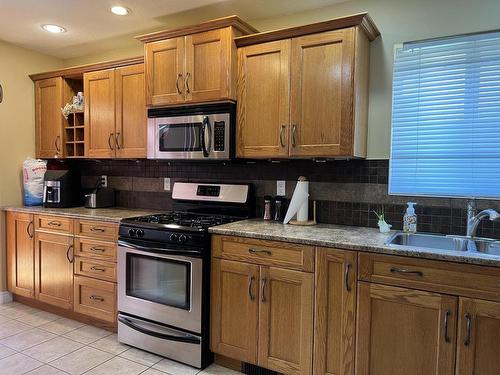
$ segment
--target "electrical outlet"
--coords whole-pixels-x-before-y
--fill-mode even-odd
[[[171,179],[169,178],[164,178],[164,191],[171,191]]]
[[[284,180],[278,180],[277,183],[276,187],[277,189],[277,193],[276,191],[277,196],[285,196],[286,194],[286,181]]]
[[[108,187],[108,180],[106,175],[101,175],[101,187]]]

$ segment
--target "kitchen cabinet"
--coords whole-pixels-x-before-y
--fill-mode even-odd
[[[318,248],[316,262],[315,318],[314,339],[314,374],[335,375],[354,375],[355,348],[355,328],[357,285],[357,253],[352,251],[323,248]]]
[[[40,301],[65,309],[73,310],[73,263],[74,259],[73,248],[73,236],[55,234],[37,231],[35,234],[35,297]]]
[[[146,110],[143,96],[144,90],[144,70],[143,63],[120,68],[84,73],[85,117],[85,153],[86,157],[104,158],[123,157],[123,158],[146,157]]]
[[[326,22],[267,33],[263,36],[246,36],[235,39],[238,46],[238,77],[237,99],[238,103],[237,156],[244,158],[311,158],[366,157],[366,149],[368,97],[369,42],[378,36],[378,32],[368,33],[359,26],[331,29]]]
[[[358,288],[358,301],[356,355],[356,375],[382,374],[386,375],[413,374],[430,374],[440,375],[453,374],[455,370],[455,350],[457,318],[456,314],[458,301],[457,297],[403,288],[360,282]]]
[[[201,102],[228,99],[234,99],[234,94],[231,86],[232,82],[232,74],[231,70],[235,64],[232,48],[233,30],[231,27],[213,30],[145,44],[146,83],[147,106],[176,104],[188,102]]]
[[[212,294],[211,349],[216,353],[257,365],[286,374],[312,374],[314,278],[313,273],[296,270],[292,268],[305,267],[314,262],[307,246],[292,245],[289,251],[286,244],[272,241],[250,240],[236,237],[216,236],[213,240]],[[285,263],[285,253],[290,267],[275,265]]]
[[[65,120],[61,113],[61,108],[72,98],[72,93],[67,81],[60,77],[56,77],[37,81],[35,83],[35,122],[36,156],[39,158],[52,158],[65,156],[63,150],[63,131]]]
[[[498,352],[498,344],[500,341],[500,303],[468,298],[460,298],[459,307],[459,315],[457,349],[457,364],[456,375],[471,375],[475,374],[486,375],[495,375],[499,373]]]
[[[244,158],[289,157],[290,105],[290,52],[291,44],[290,40],[283,40],[254,45],[238,49],[238,79],[237,84],[238,110],[237,155]]]
[[[245,263],[219,259],[214,259],[212,265],[212,300],[211,347],[212,351],[223,354],[231,358],[250,363],[257,363],[258,320],[259,294],[259,266]]]
[[[8,289],[11,293],[34,299],[35,278],[34,271],[35,260],[34,251],[34,235],[33,214],[16,212],[6,212],[6,234],[7,256],[7,279]]]

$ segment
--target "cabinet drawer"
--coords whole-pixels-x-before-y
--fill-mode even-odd
[[[212,243],[212,252],[213,256],[232,260],[245,261],[251,263],[302,270],[310,272],[314,272],[314,247],[291,243],[227,236],[213,236]]]
[[[88,276],[91,277],[107,281],[116,282],[116,265],[117,264],[100,260],[79,257],[75,257],[75,264],[74,273],[78,275]]]
[[[102,281],[80,276],[74,276],[74,311],[103,320],[111,322],[116,321],[116,284],[110,282]]]
[[[35,229],[42,231],[48,231],[61,233],[68,234],[72,234],[73,230],[73,219],[68,218],[59,216],[43,215],[35,215]]]
[[[359,279],[366,281],[401,286],[463,296],[500,300],[500,268],[473,265],[402,257],[387,255],[379,255],[363,253],[359,253]]]
[[[75,237],[75,255],[79,256],[92,258],[106,260],[113,262],[117,261],[116,260],[116,243],[102,241],[89,238],[81,237]]]
[[[88,237],[113,241],[117,240],[118,229],[118,225],[113,223],[96,221],[76,220],[75,227],[75,235],[79,236]]]

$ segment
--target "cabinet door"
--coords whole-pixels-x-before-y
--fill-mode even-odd
[[[108,70],[84,73],[85,116],[85,156],[89,157],[104,158],[110,158],[115,156],[115,148],[116,144],[115,133],[115,80],[114,69]]]
[[[72,309],[73,305],[73,261],[74,257],[73,250],[73,237],[64,235],[36,232],[35,237],[35,295],[37,299],[43,302],[67,309]]]
[[[498,348],[500,341],[500,303],[466,298],[460,298],[459,315],[459,325],[457,357],[457,375],[497,375],[499,371]]]
[[[185,56],[184,52],[185,42],[185,36],[161,41],[149,43],[145,45],[146,88],[146,102],[148,106],[166,105],[179,103],[185,101],[184,90],[184,62]]]
[[[454,373],[456,340],[455,332],[456,326],[457,298],[439,294],[414,290],[360,282],[358,286],[358,304],[356,350],[356,375],[375,375],[379,374],[388,375],[450,375]]]
[[[291,144],[290,155],[298,157],[324,157],[347,156],[352,155],[354,125],[353,120],[353,97],[354,33],[353,29],[346,29],[299,37],[292,39],[291,88]]]
[[[312,374],[312,367],[314,278],[312,273],[303,272],[270,267],[261,267],[260,283],[261,289],[259,313],[259,354],[258,365],[284,374]]]
[[[232,36],[231,28],[223,28],[186,36],[186,57],[185,84],[186,100],[196,102],[223,99],[229,98],[229,83],[231,82]]]
[[[316,268],[316,309],[314,342],[314,374],[337,375],[354,375],[355,328],[357,259],[357,252],[322,248],[318,248]]]
[[[237,360],[257,364],[257,332],[259,292],[258,288],[259,266],[238,262],[217,259],[213,259],[212,268],[211,330],[211,351]]]
[[[238,103],[237,156],[252,158],[271,158],[288,157],[288,140],[290,117],[289,109],[290,97],[290,39],[245,47],[238,50],[238,74],[237,99]]]
[[[115,135],[116,143],[116,156],[123,158],[146,158],[147,128],[146,130],[147,118],[145,100],[144,71],[144,64],[139,64],[131,66],[115,69],[116,100],[116,131]]]
[[[35,82],[36,128],[36,155],[40,158],[46,158],[63,157],[63,135],[64,117],[62,116],[61,109],[71,96],[68,86],[62,77],[56,77]]]
[[[7,270],[8,289],[11,293],[32,298],[34,297],[34,233],[33,216],[32,214],[13,212],[6,212],[6,219]]]

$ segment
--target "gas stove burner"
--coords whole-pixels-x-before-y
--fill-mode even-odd
[[[235,219],[233,217],[221,215],[212,215],[198,214],[186,212],[171,212],[169,213],[145,216],[133,219],[135,222],[142,223],[166,225],[178,225],[178,226],[204,229],[213,226],[231,222]]]

